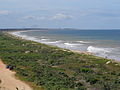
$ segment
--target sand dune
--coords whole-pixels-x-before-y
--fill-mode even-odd
[[[15,72],[11,71],[8,69],[6,69],[6,65],[0,60],[0,78],[1,82],[0,85],[0,90],[32,90],[32,88],[31,88],[25,83],[15,78]]]

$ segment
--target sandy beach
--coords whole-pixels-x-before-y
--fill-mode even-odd
[[[6,69],[6,65],[0,60],[0,79],[1,81],[0,86],[0,90],[32,90],[32,88],[30,86],[23,82],[17,79],[16,80],[15,73],[16,72],[11,71],[8,69]]]

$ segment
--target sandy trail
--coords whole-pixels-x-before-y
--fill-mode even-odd
[[[15,78],[15,72],[11,71],[8,69],[6,69],[6,65],[0,60],[0,79],[2,82],[0,84],[0,90],[32,90],[32,88],[28,87],[30,86],[25,83]]]

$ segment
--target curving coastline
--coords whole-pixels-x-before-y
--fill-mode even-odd
[[[15,67],[14,70],[18,76],[22,78],[22,80],[33,83],[34,84],[47,90],[51,89],[52,90],[61,89],[65,89],[70,90],[70,89],[74,90],[78,89],[87,90],[87,89],[91,90],[95,89],[102,90],[106,88],[110,88],[110,90],[119,90],[120,86],[119,85],[119,79],[118,79],[120,75],[120,67],[119,63],[104,58],[96,57],[95,56],[81,53],[80,54],[71,52],[70,50],[63,49],[56,47],[39,43],[32,41],[14,37],[10,35],[1,34],[0,37],[0,48],[1,48],[0,52],[0,56],[5,63],[11,65]],[[41,89],[36,89],[36,86],[32,89],[39,90]]]
[[[74,52],[89,54],[99,57],[107,58],[110,59],[118,61],[120,61],[120,59],[118,55],[116,56],[113,55],[115,54],[111,55],[111,54],[115,52],[111,52],[115,50],[117,53],[116,54],[118,53],[119,54],[116,50],[119,50],[119,48],[116,48],[114,49],[115,48],[99,47],[94,46],[90,45],[94,43],[93,42],[83,41],[74,41],[78,43],[74,43],[67,41],[69,42],[61,40],[55,41],[51,41],[51,40],[47,38],[47,40],[45,37],[41,36],[38,37],[42,37],[42,39],[40,38],[36,38],[35,36],[31,36],[24,34],[23,35],[20,33],[25,32],[30,32],[32,31],[33,33],[33,30],[29,30],[31,31],[23,31],[11,32],[7,32],[10,34],[16,37],[20,37],[18,38],[34,41],[40,43],[41,43],[45,44],[59,47],[64,49],[68,49]],[[37,31],[39,34],[39,30],[36,30],[35,30],[35,32]],[[91,44],[87,46],[84,46],[88,44]],[[84,49],[86,48],[86,50],[82,50]]]

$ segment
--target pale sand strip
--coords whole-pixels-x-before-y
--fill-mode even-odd
[[[0,79],[2,82],[0,84],[0,90],[32,90],[32,88],[30,86],[23,82],[15,78],[15,72],[11,71],[8,69],[6,69],[6,65],[0,60]]]

